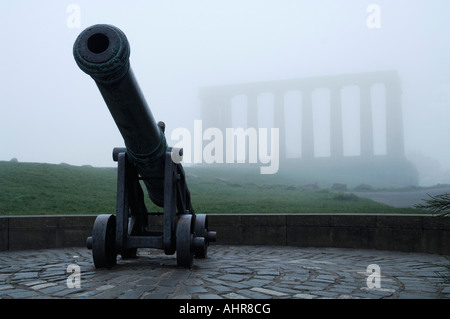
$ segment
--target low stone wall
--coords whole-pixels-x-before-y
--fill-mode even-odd
[[[292,215],[211,215],[209,221],[212,228],[218,232],[217,239],[218,243],[228,244],[271,245],[282,245],[306,247],[334,247],[389,250],[411,252],[424,252],[450,255],[450,218],[436,217],[425,215],[375,215],[347,214],[343,215],[321,214],[294,214]]]
[[[0,250],[44,249],[49,248],[76,247],[86,246],[86,238],[92,234],[92,227],[95,220],[96,216],[73,216],[69,215],[63,216],[55,216],[24,216],[0,217]]]
[[[373,249],[412,252],[423,252],[450,255],[450,218],[436,217],[428,215],[403,215],[319,214],[270,214],[252,215],[208,215],[210,229],[217,231],[217,244],[238,245],[283,245],[305,247],[331,247]],[[0,250],[40,249],[85,246],[87,237],[91,235],[96,216],[34,216],[0,217]],[[156,226],[160,225],[161,218],[157,218]]]

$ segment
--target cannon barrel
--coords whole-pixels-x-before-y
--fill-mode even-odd
[[[144,181],[150,198],[157,205],[162,207],[164,202],[164,155],[168,148],[163,130],[158,126],[136,81],[130,65],[130,46],[124,33],[114,25],[98,24],[87,28],[79,35],[74,44],[73,51],[75,60],[80,69],[92,77],[96,84],[125,142],[127,156],[135,166]]]

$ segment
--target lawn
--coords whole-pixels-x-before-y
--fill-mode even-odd
[[[327,184],[305,186],[300,177],[292,174],[260,175],[258,169],[235,165],[225,167],[199,166],[185,167],[187,183],[189,187],[194,208],[197,213],[220,214],[271,213],[369,213],[373,214],[392,213],[424,213],[419,210],[410,208],[400,209],[380,204],[343,191],[335,191]],[[115,213],[116,189],[116,168],[98,168],[87,166],[73,166],[65,164],[23,163],[0,161],[0,215],[94,214]],[[162,211],[151,203],[147,200],[148,211]]]

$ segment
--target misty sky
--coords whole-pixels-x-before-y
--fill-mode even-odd
[[[69,163],[74,165],[115,166],[111,158],[112,147],[123,145],[123,141],[92,79],[78,68],[73,59],[72,46],[78,34],[88,26],[99,23],[113,24],[125,31],[131,46],[131,66],[156,119],[166,121],[167,133],[178,127],[191,128],[195,119],[200,119],[199,88],[205,86],[288,79],[337,74],[390,70],[398,70],[402,83],[406,155],[416,159],[427,157],[434,169],[450,170],[450,20],[450,2],[446,0],[378,0],[239,0],[215,1],[211,0],[143,1],[34,1],[5,0],[0,2],[0,160],[9,160],[14,157],[23,162]],[[372,2],[380,7],[381,28],[369,29],[366,22],[370,13],[365,11]],[[81,28],[70,28],[66,22],[70,14],[67,9],[71,3],[80,7]]]

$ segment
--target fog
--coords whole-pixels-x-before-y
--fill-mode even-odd
[[[13,0],[0,2],[0,160],[7,161],[15,157],[21,162],[67,163],[74,165],[115,166],[111,156],[112,147],[123,146],[123,140],[93,80],[77,67],[72,54],[72,46],[79,33],[87,27],[99,23],[113,24],[125,31],[131,46],[131,65],[155,118],[166,122],[166,135],[177,128],[183,127],[192,130],[195,120],[201,119],[199,89],[203,87],[388,70],[396,70],[401,80],[405,154],[418,168],[422,185],[450,182],[450,23],[449,18],[450,2],[442,0],[369,0],[314,0],[179,1],[26,1]],[[323,141],[314,145],[317,156],[329,156],[328,142],[330,126],[326,109],[327,97],[319,93],[313,97],[318,105],[315,109],[315,139]],[[294,93],[286,96],[288,156],[297,157],[300,151],[295,146],[298,129],[295,103],[296,97]],[[358,137],[351,133],[351,125],[360,125],[350,120],[343,130],[346,141],[344,155],[358,155]],[[384,154],[386,146],[383,141],[385,129],[382,123],[374,126],[374,153]],[[373,121],[385,117],[383,107],[373,107]],[[270,127],[271,118],[260,115],[260,122]],[[383,104],[378,93],[373,96],[373,106]],[[245,123],[240,117],[233,116],[233,126]],[[351,119],[355,112],[350,108],[342,114]],[[355,104],[352,93],[341,98]],[[243,102],[238,99],[233,102],[235,109]],[[262,95],[260,104],[268,103]]]

